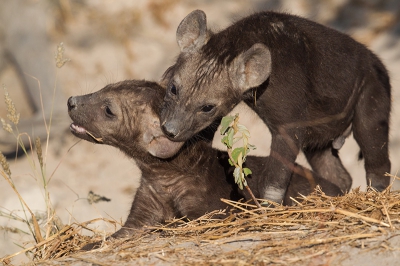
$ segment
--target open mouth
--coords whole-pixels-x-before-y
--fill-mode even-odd
[[[70,130],[75,133],[80,134],[86,134],[87,130],[86,132],[86,129],[73,123],[70,126]]]
[[[103,143],[103,139],[102,138],[98,138],[94,136],[91,132],[87,131],[86,129],[81,126],[75,125],[77,124],[72,123],[70,126],[70,130],[75,134],[79,136],[80,135],[87,135],[91,137],[92,139],[96,141],[96,142]]]

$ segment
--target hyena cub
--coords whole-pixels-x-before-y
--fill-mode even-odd
[[[70,97],[68,101],[68,111],[73,122],[70,127],[71,132],[78,137],[94,143],[105,144],[116,147],[135,160],[142,173],[140,185],[134,198],[128,218],[122,228],[113,234],[111,238],[127,237],[132,236],[136,230],[140,230],[147,225],[156,225],[174,217],[186,217],[190,219],[195,219],[210,211],[228,208],[219,198],[235,200],[242,199],[246,200],[250,199],[249,195],[238,189],[233,181],[232,170],[228,163],[227,154],[211,147],[213,133],[203,131],[202,135],[192,139],[185,144],[168,140],[162,133],[159,121],[159,110],[165,93],[165,89],[153,82],[131,80],[109,85],[97,92],[81,96]],[[306,195],[313,191],[315,186],[319,185],[326,194],[333,196],[341,194],[341,189],[301,166],[296,165],[285,198],[284,204],[292,204],[290,197],[297,197],[299,193]],[[254,157],[249,156],[246,162],[255,174],[247,180],[250,186],[257,192],[258,177],[268,163],[269,157]],[[97,246],[97,243],[86,246],[84,249],[90,249]],[[161,159],[156,157],[172,157],[169,159]],[[256,198],[261,196],[256,192]]]
[[[368,49],[345,34],[300,17],[276,12],[260,12],[240,20],[218,33],[214,33],[207,29],[206,16],[202,10],[195,10],[182,20],[177,30],[177,41],[181,51],[175,64],[164,73],[162,83],[167,89],[161,114],[162,129],[172,141],[186,141],[206,127],[216,119],[225,115],[243,99],[257,113],[269,128],[272,135],[271,158],[264,177],[260,179],[260,194],[265,198],[279,202],[283,199],[298,153],[303,151],[313,169],[345,191],[351,188],[352,179],[339,159],[337,149],[344,143],[344,138],[352,131],[364,157],[367,183],[379,190],[385,189],[391,180],[383,174],[390,171],[390,162],[388,152],[388,141],[391,88],[387,71],[381,61]]]

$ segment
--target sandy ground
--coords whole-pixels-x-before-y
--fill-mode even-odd
[[[383,1],[387,4],[377,7],[353,4],[353,1],[323,1],[318,5],[311,1],[262,1],[228,1],[181,1],[177,0],[159,1],[140,0],[115,3],[111,1],[67,1],[60,1],[60,6],[51,5],[46,1],[36,1],[46,9],[47,29],[54,50],[48,52],[53,54],[58,43],[63,42],[66,49],[65,57],[72,59],[58,71],[56,82],[64,99],[71,95],[88,93],[100,89],[108,83],[132,78],[139,79],[158,80],[166,68],[172,64],[178,50],[175,40],[175,30],[181,19],[194,9],[202,9],[207,13],[209,26],[217,30],[225,27],[236,19],[261,9],[273,9],[302,15],[347,32],[368,45],[383,61],[391,73],[393,92],[393,106],[390,150],[392,162],[392,174],[396,174],[400,167],[400,104],[400,79],[396,76],[400,71],[400,21],[396,1]],[[91,144],[83,141],[78,142],[68,131],[69,123],[65,122],[51,139],[46,157],[46,175],[51,178],[48,188],[54,208],[63,223],[81,222],[100,217],[111,219],[121,222],[126,218],[140,175],[134,163],[117,150],[111,147]],[[33,156],[25,156],[9,161],[14,181],[20,194],[34,212],[43,214],[46,209],[37,160],[34,167],[30,161]],[[17,246],[30,239],[29,235],[12,233],[6,229],[15,228],[27,232],[26,225],[0,215],[0,257],[21,250]],[[269,147],[269,131],[250,110],[242,107],[240,111],[243,116],[242,123],[248,126],[252,135],[252,141],[257,147],[256,155],[267,155]],[[363,163],[357,161],[358,146],[350,136],[339,155],[354,179],[353,187],[365,188]],[[24,116],[30,114],[21,95],[20,83],[16,79],[15,71],[9,67],[0,74],[0,82],[6,86]],[[0,211],[21,215],[21,206],[16,195],[4,180],[0,180]],[[91,205],[86,199],[90,190],[112,200]],[[99,222],[98,229],[110,232],[116,230]],[[5,117],[5,106],[0,104],[0,116]],[[395,183],[395,190],[400,187]],[[219,146],[217,139],[214,143]],[[67,111],[65,102],[65,116]]]

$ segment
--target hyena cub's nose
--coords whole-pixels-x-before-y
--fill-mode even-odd
[[[68,111],[72,111],[71,110],[76,108],[77,104],[76,99],[75,97],[70,97],[68,100],[67,104],[68,108]]]
[[[179,131],[172,125],[170,123],[164,122],[161,127],[162,129],[162,130],[167,137],[172,139],[176,137],[178,135]]]

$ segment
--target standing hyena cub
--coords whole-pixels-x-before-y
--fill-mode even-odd
[[[249,195],[238,189],[233,180],[232,169],[228,163],[228,155],[211,147],[212,134],[204,134],[190,141],[182,147],[183,143],[172,142],[165,137],[161,130],[159,120],[159,109],[166,90],[154,82],[138,81],[124,81],[119,83],[109,85],[97,92],[87,95],[72,97],[68,100],[68,111],[73,122],[70,127],[72,133],[78,137],[91,142],[105,144],[116,147],[135,160],[142,173],[140,185],[136,193],[127,220],[122,228],[111,236],[114,238],[127,237],[147,225],[155,225],[176,217],[186,217],[190,219],[195,219],[210,211],[228,208],[219,198],[235,200],[242,199],[246,200],[250,199]],[[285,198],[284,204],[292,204],[290,197],[297,197],[299,193],[306,195],[313,191],[315,185],[320,185],[322,189],[327,195],[336,196],[342,193],[338,187],[301,166],[296,165]],[[248,178],[249,185],[257,192],[258,176],[262,176],[264,165],[268,163],[269,157],[256,157],[248,156],[246,162],[247,166],[253,170],[254,175]],[[96,247],[98,243],[87,245],[85,249]],[[171,159],[164,160],[156,157],[170,157],[178,151]],[[261,196],[256,193],[256,197]]]
[[[388,138],[391,88],[387,71],[379,59],[368,49],[345,34],[297,16],[272,12],[260,12],[245,18],[218,33],[213,33],[207,29],[205,12],[197,10],[189,14],[180,24],[177,30],[177,41],[181,51],[176,63],[165,72],[162,82],[167,88],[161,115],[162,129],[172,141],[185,141],[207,126],[216,119],[227,114],[243,99],[257,113],[269,128],[272,134],[271,153],[272,160],[260,185],[261,193],[265,198],[280,202],[286,190],[295,160],[300,150],[304,152],[310,164],[315,171],[336,184],[344,191],[351,188],[351,177],[343,166],[334,147],[340,146],[342,137],[352,131],[364,157],[367,183],[381,191],[389,185],[389,178],[383,175],[391,170],[388,152]]]

